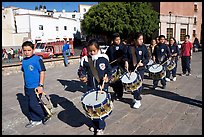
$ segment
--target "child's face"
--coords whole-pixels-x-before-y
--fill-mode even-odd
[[[142,45],[143,43],[143,36],[140,36],[137,40],[138,45]]]
[[[90,56],[95,55],[98,53],[98,49],[94,46],[96,45],[92,45],[88,47],[88,51],[89,55],[92,55]]]
[[[35,51],[29,46],[24,46],[23,48],[23,52],[26,57],[31,57],[33,55],[33,51]]]
[[[189,38],[187,37],[185,37],[185,42],[188,42],[189,40]]]
[[[161,37],[159,41],[161,43],[165,43],[165,38],[163,37]]]
[[[116,37],[114,40],[114,44],[119,45],[121,41],[120,37]]]

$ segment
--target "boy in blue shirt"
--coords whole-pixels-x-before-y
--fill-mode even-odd
[[[36,95],[35,90],[36,88],[39,94],[43,92],[43,88],[45,76],[45,73],[46,69],[42,60],[40,57],[35,55],[34,52],[34,45],[31,41],[27,41],[22,44],[22,49],[25,56],[25,57],[22,62],[22,67],[21,69],[23,73],[24,82],[24,86],[25,96],[27,97],[28,101],[29,111],[28,115],[29,119],[29,123],[25,126],[27,128],[42,124],[43,123],[45,122],[45,113],[42,108],[40,104],[39,106],[39,101]]]

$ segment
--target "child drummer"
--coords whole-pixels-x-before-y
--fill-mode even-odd
[[[149,60],[149,56],[147,47],[144,45],[143,40],[143,34],[139,32],[137,34],[136,32],[134,43],[133,45],[129,46],[127,54],[128,60],[128,64],[126,61],[126,67],[128,70],[129,71],[134,72],[132,71],[137,71],[141,77],[142,81],[144,77],[145,68],[146,69],[145,67],[147,64]],[[140,95],[142,90],[142,85],[140,88],[134,91],[133,92],[134,101],[133,99],[134,104],[133,107],[134,108],[138,109],[141,105],[141,104],[140,100],[142,99]]]
[[[88,52],[88,56],[84,56],[81,60],[80,65],[78,71],[78,75],[81,82],[87,83],[87,90],[91,90],[94,89],[98,90],[103,89],[103,91],[108,92],[108,82],[111,76],[111,67],[109,63],[109,59],[107,55],[105,54],[101,54],[97,40],[93,39],[89,41],[87,47]],[[105,120],[104,118],[102,119],[94,119],[92,120],[93,124],[93,127],[88,128],[93,132],[96,131],[96,135],[100,135],[103,134],[103,129],[104,131],[106,124],[105,125]],[[104,82],[106,84],[101,84]],[[107,77],[104,76],[107,74]],[[100,86],[105,85],[102,87]]]

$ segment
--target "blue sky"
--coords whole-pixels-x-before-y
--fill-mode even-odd
[[[66,9],[65,10],[70,12],[71,10],[71,12],[75,10],[78,11],[78,6],[79,4],[83,4],[90,5],[99,3],[97,2],[2,2],[2,6],[4,7],[13,6],[21,8],[35,10],[36,5],[37,6],[39,7],[41,5],[45,5],[47,10],[51,10],[56,9],[58,11],[62,11],[62,9]]]

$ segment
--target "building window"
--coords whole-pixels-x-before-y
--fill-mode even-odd
[[[198,11],[198,7],[197,4],[194,4],[194,11],[197,12]]]
[[[196,35],[196,30],[193,30],[193,37],[197,36]]]
[[[76,27],[74,27],[74,31],[76,31]]]
[[[57,25],[56,27],[56,31],[59,31],[59,27]]]
[[[194,17],[194,25],[198,24],[197,23],[197,19],[198,18]]]
[[[39,25],[39,30],[43,30],[43,25]]]
[[[180,34],[180,41],[184,41],[185,40],[186,30],[187,29],[181,29]]]
[[[167,28],[167,40],[171,39],[169,38],[172,37],[173,37],[173,28]]]
[[[64,26],[64,30],[67,30],[67,26]]]
[[[84,8],[84,12],[86,12],[86,8]]]
[[[73,13],[72,18],[75,18],[75,14],[74,15]]]

